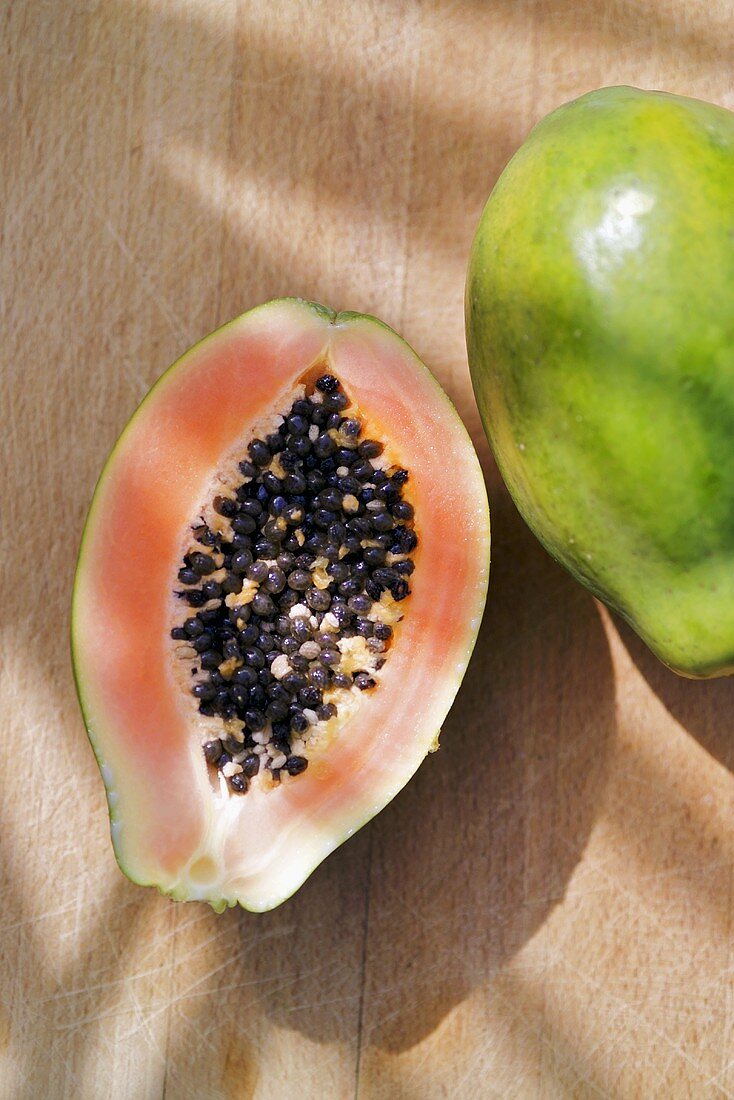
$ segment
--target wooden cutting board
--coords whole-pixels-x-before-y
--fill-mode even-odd
[[[625,82],[697,95],[732,107],[732,0],[367,0],[317,3],[217,0],[5,1],[2,16],[2,539],[2,739],[0,1096],[14,1100],[112,1098],[432,1100],[436,1098],[734,1097],[732,899],[734,848],[734,681],[690,684],[665,671],[546,556],[519,520],[491,464],[470,393],[462,333],[462,280],[472,231],[496,175],[536,119],[556,105],[596,85]],[[493,567],[488,613],[474,659],[437,753],[388,809],[325,863],[292,901],[264,917],[177,904],[126,882],[112,859],[101,783],[78,714],[68,658],[68,607],[77,544],[96,474],[115,437],[150,383],[171,360],[214,326],[260,301],[285,292],[377,314],[405,334],[448,389],[473,433],[487,470],[493,513]]]

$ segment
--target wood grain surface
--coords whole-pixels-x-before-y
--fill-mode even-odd
[[[546,556],[518,518],[491,464],[471,396],[463,344],[462,295],[467,249],[483,203],[503,164],[541,114],[593,86],[624,82],[701,96],[734,108],[732,0],[356,0],[352,3],[269,0],[5,0],[0,4],[2,187],[2,732],[0,1097],[147,1100],[530,1098],[734,1098],[732,899],[734,848],[734,682],[686,683],[668,672]],[[68,609],[77,543],[96,475],[119,430],[154,378],[179,353],[213,327],[263,299],[286,292],[377,314],[405,334],[454,398],[486,463],[493,515],[493,565],[487,616],[473,662],[436,753],[390,807],[324,864],[294,899],[267,916],[178,904],[127,883],[113,862],[101,783],[77,710],[68,655]]]

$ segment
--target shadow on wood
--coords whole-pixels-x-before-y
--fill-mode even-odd
[[[141,997],[149,1013],[157,995],[155,972],[168,983],[166,950],[161,951],[161,908],[156,919],[153,897],[135,889],[114,870],[95,883],[96,895],[86,899],[52,868],[48,886],[59,904],[49,907],[42,898],[31,898],[23,886],[23,875],[11,853],[5,853],[0,868],[4,910],[15,918],[10,927],[0,926],[0,938],[20,945],[16,972],[20,994],[9,1003],[9,1055],[16,1072],[15,1100],[98,1094],[97,1059],[88,1055],[99,1047],[104,1030],[113,1020],[134,1029],[139,1022]],[[79,931],[76,943],[63,934],[67,915],[71,915]],[[132,1002],[126,1010],[120,1008],[121,993],[130,992]],[[133,959],[142,972],[140,978],[130,972]],[[146,964],[154,960],[153,975]]]
[[[425,1038],[455,1004],[483,983],[535,933],[560,899],[583,851],[603,797],[606,759],[615,728],[612,670],[606,638],[594,602],[550,560],[521,521],[503,489],[492,493],[495,541],[488,610],[466,681],[444,728],[442,747],[390,809],[376,821],[366,978],[365,1041],[387,1049],[404,1049]]]
[[[614,623],[631,658],[654,692],[670,713],[706,750],[730,770],[734,772],[734,676],[705,680],[693,680],[676,674],[659,661],[629,625],[615,614]],[[729,715],[728,720],[722,721],[724,715]]]

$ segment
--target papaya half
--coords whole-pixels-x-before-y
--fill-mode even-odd
[[[300,299],[280,299],[253,309],[194,346],[158,380],[126,426],[99,478],[83,535],[73,595],[72,648],[79,699],[107,792],[113,843],[120,868],[136,883],[154,885],[176,899],[203,899],[219,910],[237,903],[251,910],[270,910],[294,892],[324,857],[394,798],[432,748],[466,669],[482,615],[488,579],[489,524],[485,487],[474,449],[451,403],[411,349],[389,327],[365,315],[335,312]]]
[[[734,671],[734,113],[703,101],[618,86],[592,92],[554,111],[538,124],[504,170],[485,207],[471,251],[466,290],[466,333],[472,379],[484,425],[503,477],[523,517],[551,554],[593,593],[621,614],[662,661],[680,673],[704,678]]]

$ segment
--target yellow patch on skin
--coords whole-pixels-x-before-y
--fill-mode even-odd
[[[245,663],[241,657],[232,657],[222,662],[219,666],[219,671],[224,678],[228,680],[230,679],[235,671]]]
[[[269,769],[265,768],[260,771],[259,776],[262,789],[266,791],[272,790],[278,787],[280,784],[279,780],[275,778],[273,774]]]
[[[278,477],[282,479],[286,476],[287,472],[282,466],[280,459],[280,455],[275,455],[270,466],[271,471]]]
[[[328,779],[331,773],[328,763],[322,760],[315,760],[310,763],[309,770],[311,778],[319,780]]]
[[[233,608],[246,605],[251,603],[259,588],[258,584],[254,581],[247,579],[243,581],[243,586],[240,593],[230,593],[225,598],[226,607]]]
[[[338,429],[329,429],[328,434],[339,448],[355,449],[355,440],[354,436],[350,436]]]
[[[312,579],[315,586],[321,590],[325,590],[329,586],[331,579],[326,572],[326,568],[328,565],[328,560],[323,557],[317,557],[314,561],[312,568]]]
[[[340,671],[350,674],[361,669],[371,668],[374,664],[374,656],[368,647],[364,638],[360,636],[355,636],[341,639],[337,644],[342,657],[340,664]]]
[[[373,603],[368,616],[372,621],[380,621],[392,626],[403,619],[403,613],[388,591],[384,591],[381,596],[379,602]]]
[[[244,743],[244,722],[235,718],[224,719],[224,727],[227,734],[229,736],[241,743]]]

